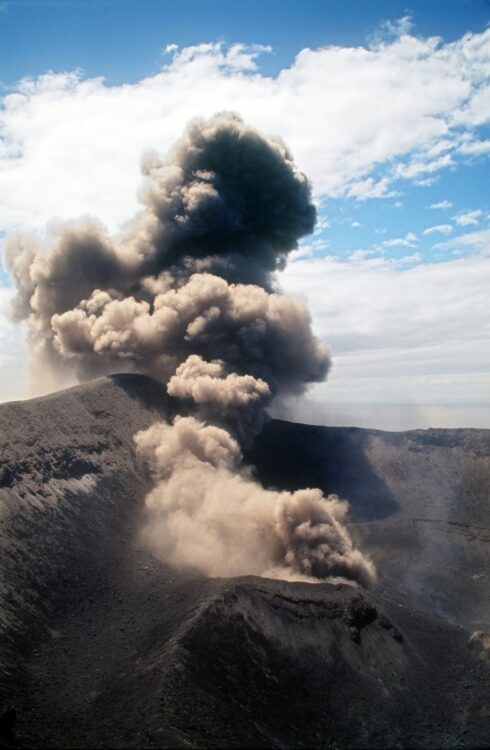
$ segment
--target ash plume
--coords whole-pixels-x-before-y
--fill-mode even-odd
[[[192,417],[177,417],[172,425],[160,424],[136,434],[135,439],[139,450],[149,460],[156,483],[147,500],[149,519],[144,532],[151,545],[175,565],[192,565],[211,576],[226,576],[253,574],[290,579],[322,579],[334,576],[353,579],[367,585],[374,579],[374,565],[354,547],[344,524],[349,506],[334,496],[325,498],[319,489],[305,489],[290,493],[266,490],[255,482],[250,471],[241,465],[241,451],[238,443],[227,430],[201,422]]]
[[[49,243],[39,244],[24,236],[9,237],[6,246],[7,265],[18,284],[13,316],[28,323],[33,357],[51,376],[87,378],[123,370],[145,372],[165,383],[168,393],[183,403],[194,416],[178,417],[172,425],[161,423],[134,437],[138,448],[151,464],[156,484],[147,499],[148,523],[145,534],[152,546],[174,564],[194,566],[210,575],[258,574],[320,578],[342,576],[367,584],[375,578],[373,564],[354,548],[344,524],[348,506],[333,496],[325,499],[319,490],[307,489],[292,493],[265,491],[242,463],[241,449],[262,427],[265,409],[276,396],[300,395],[309,383],[324,380],[330,365],[327,349],[312,335],[310,315],[302,303],[280,295],[273,272],[281,269],[300,238],[313,230],[315,214],[308,182],[281,141],[265,137],[243,123],[237,115],[224,113],[205,121],[195,121],[165,160],[150,151],[143,158],[142,210],[115,239],[95,220],[86,219],[57,226]]]

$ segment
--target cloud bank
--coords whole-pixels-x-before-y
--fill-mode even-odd
[[[410,404],[489,404],[490,384],[490,303],[488,292],[490,281],[490,234],[487,230],[444,241],[440,252],[447,257],[441,262],[412,264],[408,267],[384,257],[360,256],[344,261],[334,257],[293,259],[280,279],[287,294],[306,300],[315,312],[315,330],[320,339],[328,340],[335,362],[327,384],[316,385],[311,394],[323,407],[323,415],[327,417],[330,403],[337,414],[341,403]],[[415,424],[397,420],[397,429],[407,429]],[[301,420],[301,408],[297,403],[293,413]],[[444,426],[444,414],[438,413],[438,426]],[[370,427],[376,425],[376,415],[371,413]],[[354,413],[349,409],[351,424],[356,424]],[[447,426],[455,426],[450,418]]]

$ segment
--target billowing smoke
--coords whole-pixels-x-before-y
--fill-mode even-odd
[[[175,565],[191,565],[210,575],[256,574],[322,578],[341,576],[367,583],[374,578],[373,565],[354,547],[343,524],[348,505],[315,489],[284,493],[262,490],[242,461],[240,443],[248,442],[261,429],[265,409],[275,396],[301,393],[308,384],[325,378],[330,364],[326,348],[312,335],[310,315],[301,302],[279,295],[274,272],[283,267],[299,238],[313,230],[315,216],[308,181],[296,168],[284,143],[262,136],[233,114],[221,114],[208,121],[195,121],[165,161],[152,152],[143,157],[143,209],[118,238],[110,238],[99,223],[89,219],[56,227],[51,242],[41,245],[23,236],[8,239],[5,258],[19,288],[14,307],[15,318],[28,321],[35,363],[55,374],[74,374],[80,379],[123,370],[146,372],[165,383],[169,394],[183,403],[189,416],[177,418],[173,425],[159,424],[136,436],[137,446],[152,465],[156,483],[147,500],[149,522],[145,533],[152,546]]]
[[[17,320],[28,319],[38,367],[40,359],[55,371],[66,369],[66,357],[72,360],[69,366],[82,378],[122,369],[147,369],[166,378],[176,359],[173,353],[154,354],[165,331],[171,332],[171,322],[157,305],[157,293],[174,290],[194,273],[210,272],[231,282],[253,284],[271,290],[274,271],[284,266],[287,253],[296,247],[298,239],[311,231],[316,217],[307,180],[295,167],[290,154],[280,141],[264,138],[234,115],[227,114],[193,124],[165,162],[152,152],[143,157],[144,183],[141,196],[144,208],[117,239],[111,238],[96,220],[87,219],[53,228],[54,240],[44,247],[23,236],[9,238],[6,244],[6,262],[19,287],[13,313]],[[215,311],[206,305],[206,289],[198,289],[198,281],[188,290],[198,292],[206,313],[211,319]],[[72,311],[72,316],[57,321],[58,329],[53,328],[53,316]],[[192,317],[180,307],[173,314]],[[91,348],[87,335],[89,327],[93,343]],[[319,365],[326,372],[326,358]],[[186,302],[184,294],[175,306]],[[94,318],[102,319],[93,327]],[[85,316],[87,325],[80,324]]]
[[[264,490],[253,480],[250,470],[242,466],[240,447],[229,431],[197,420],[193,417],[177,417],[173,425],[159,424],[135,435],[138,449],[149,459],[156,481],[155,487],[146,499],[150,518],[145,533],[152,546],[175,565],[191,565],[214,577],[253,574],[291,579],[340,577],[357,580],[366,585],[374,579],[374,568],[371,562],[354,547],[344,524],[349,506],[334,496],[325,498],[319,489],[304,489],[292,493]]]

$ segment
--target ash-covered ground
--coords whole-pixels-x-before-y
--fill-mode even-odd
[[[247,456],[264,486],[282,489],[317,487],[351,502],[349,529],[360,549],[370,554],[378,570],[379,584],[370,591],[344,584],[308,584],[258,578],[213,579],[172,569],[150,553],[141,538],[145,496],[152,484],[147,468],[134,449],[133,433],[173,414],[174,407],[161,386],[146,376],[123,375],[102,379],[43,398],[0,406],[1,664],[0,704],[3,745],[26,748],[61,747],[327,747],[481,747],[490,745],[490,524],[488,518],[490,475],[490,430],[436,430],[390,433],[352,428],[321,428],[270,420]]]

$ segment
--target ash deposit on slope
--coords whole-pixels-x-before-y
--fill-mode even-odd
[[[209,575],[258,574],[288,578],[326,579],[334,575],[368,584],[376,578],[373,563],[354,546],[344,523],[348,504],[313,488],[281,493],[262,489],[242,462],[242,450],[262,428],[265,408],[275,396],[297,394],[326,376],[330,363],[327,349],[312,335],[310,315],[301,302],[279,295],[273,272],[285,265],[287,255],[314,226],[315,216],[309,184],[282,142],[262,136],[233,114],[221,114],[208,121],[195,121],[165,161],[150,151],[143,159],[143,208],[118,239],[110,238],[97,222],[87,220],[58,227],[51,243],[40,247],[27,237],[11,238],[7,244],[7,262],[19,288],[14,307],[16,318],[28,321],[34,358],[51,379],[74,373],[81,379],[125,369],[148,373],[166,384],[168,394],[182,401],[184,413],[170,425],[161,422],[136,435],[137,447],[151,465],[156,485],[147,497],[148,521],[144,534],[152,547],[174,564],[194,567]]]

